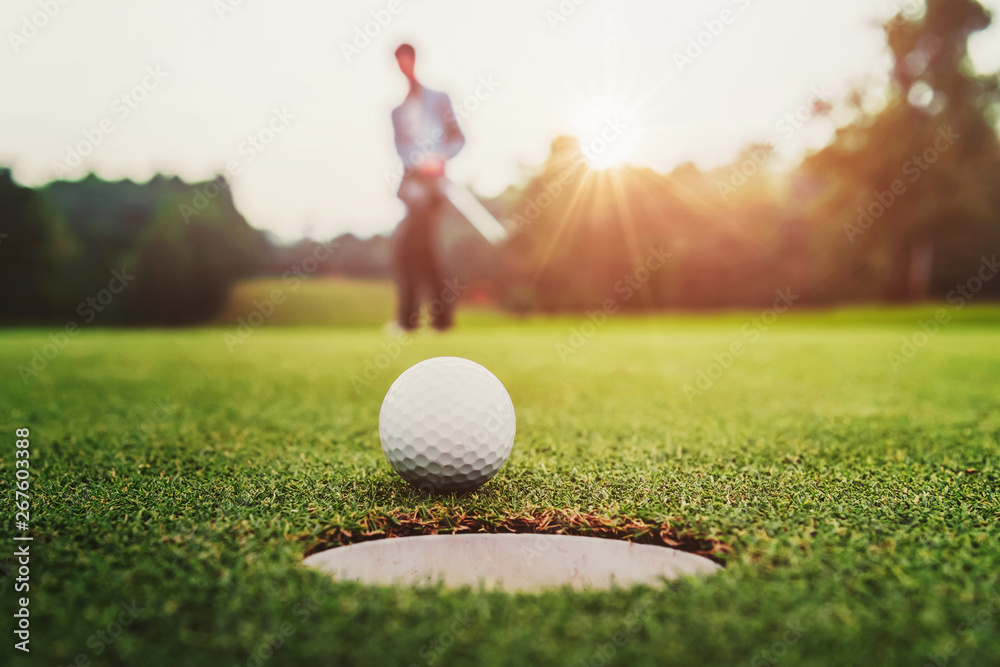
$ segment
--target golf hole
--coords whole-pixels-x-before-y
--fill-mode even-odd
[[[330,575],[336,581],[352,581],[370,585],[433,585],[439,583],[449,587],[477,586],[512,591],[535,591],[566,586],[578,589],[603,589],[641,585],[657,585],[664,579],[711,574],[719,570],[721,557],[729,547],[715,540],[679,536],[668,524],[656,524],[623,517],[614,518],[551,511],[544,514],[512,516],[490,524],[462,515],[422,516],[416,512],[365,518],[360,532],[336,528],[307,554],[304,564]],[[345,546],[326,548],[334,542]]]

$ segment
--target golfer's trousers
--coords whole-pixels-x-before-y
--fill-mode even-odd
[[[393,237],[393,262],[398,294],[397,322],[404,330],[413,330],[419,326],[421,301],[427,299],[433,328],[444,330],[452,327],[455,295],[451,294],[447,286],[439,243],[440,218],[444,207],[444,198],[438,190],[434,189],[425,202],[408,204],[407,217],[400,223]]]

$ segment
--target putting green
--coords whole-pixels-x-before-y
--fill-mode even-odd
[[[450,336],[420,335],[394,349],[376,328],[259,328],[230,353],[223,336],[235,327],[173,331],[84,330],[25,386],[15,370],[49,342],[48,330],[0,331],[0,391],[8,447],[0,451],[0,480],[14,479],[14,428],[30,427],[32,441],[31,656],[13,656],[13,665],[56,664],[233,665],[400,664],[627,664],[734,665],[927,664],[946,657],[949,665],[1000,665],[1000,479],[1000,334],[998,309],[969,307],[923,344],[895,371],[890,362],[934,309],[787,314],[751,343],[741,330],[759,312],[707,318],[611,318],[562,361],[557,349],[583,330],[584,318],[479,324],[468,319]],[[303,555],[318,543],[393,530],[402,514],[441,534],[472,521],[494,524],[556,511],[603,518],[610,525],[670,526],[665,538],[715,540],[728,546],[724,568],[709,577],[607,592],[560,590],[526,596],[487,590],[418,589],[338,583],[302,565]],[[394,376],[420,359],[448,354],[468,357],[490,368],[506,384],[517,410],[518,434],[510,460],[495,478],[472,495],[427,499],[413,494],[384,461],[376,429],[380,401]],[[685,396],[685,389],[738,339],[747,349],[698,396]],[[350,380],[385,353],[389,363],[355,389]],[[13,558],[6,557],[2,586],[13,591]],[[602,520],[578,533],[610,531]],[[9,612],[0,630],[12,638]],[[124,604],[135,614],[121,626]]]

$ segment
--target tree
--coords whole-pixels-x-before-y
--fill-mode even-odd
[[[989,26],[991,15],[975,0],[928,0],[924,16],[913,19],[898,15],[883,26],[894,62],[886,102],[875,110],[864,109],[858,95],[855,121],[840,130],[831,145],[808,160],[805,166],[830,192],[812,214],[818,219],[831,219],[827,243],[835,249],[838,267],[824,289],[842,292],[848,284],[853,297],[899,300],[941,296],[975,271],[981,254],[997,248],[1000,235],[996,214],[1000,201],[996,184],[1000,163],[996,132],[998,92],[997,75],[976,75],[968,56],[968,38]],[[846,248],[837,238],[848,240]]]

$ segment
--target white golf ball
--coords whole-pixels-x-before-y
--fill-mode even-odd
[[[473,490],[492,478],[508,459],[512,449],[516,428],[513,404],[505,387],[495,375],[477,363],[459,357],[437,357],[420,362],[403,372],[390,387],[382,404],[379,417],[379,433],[382,447],[391,465],[409,483],[429,493],[442,493]]]

